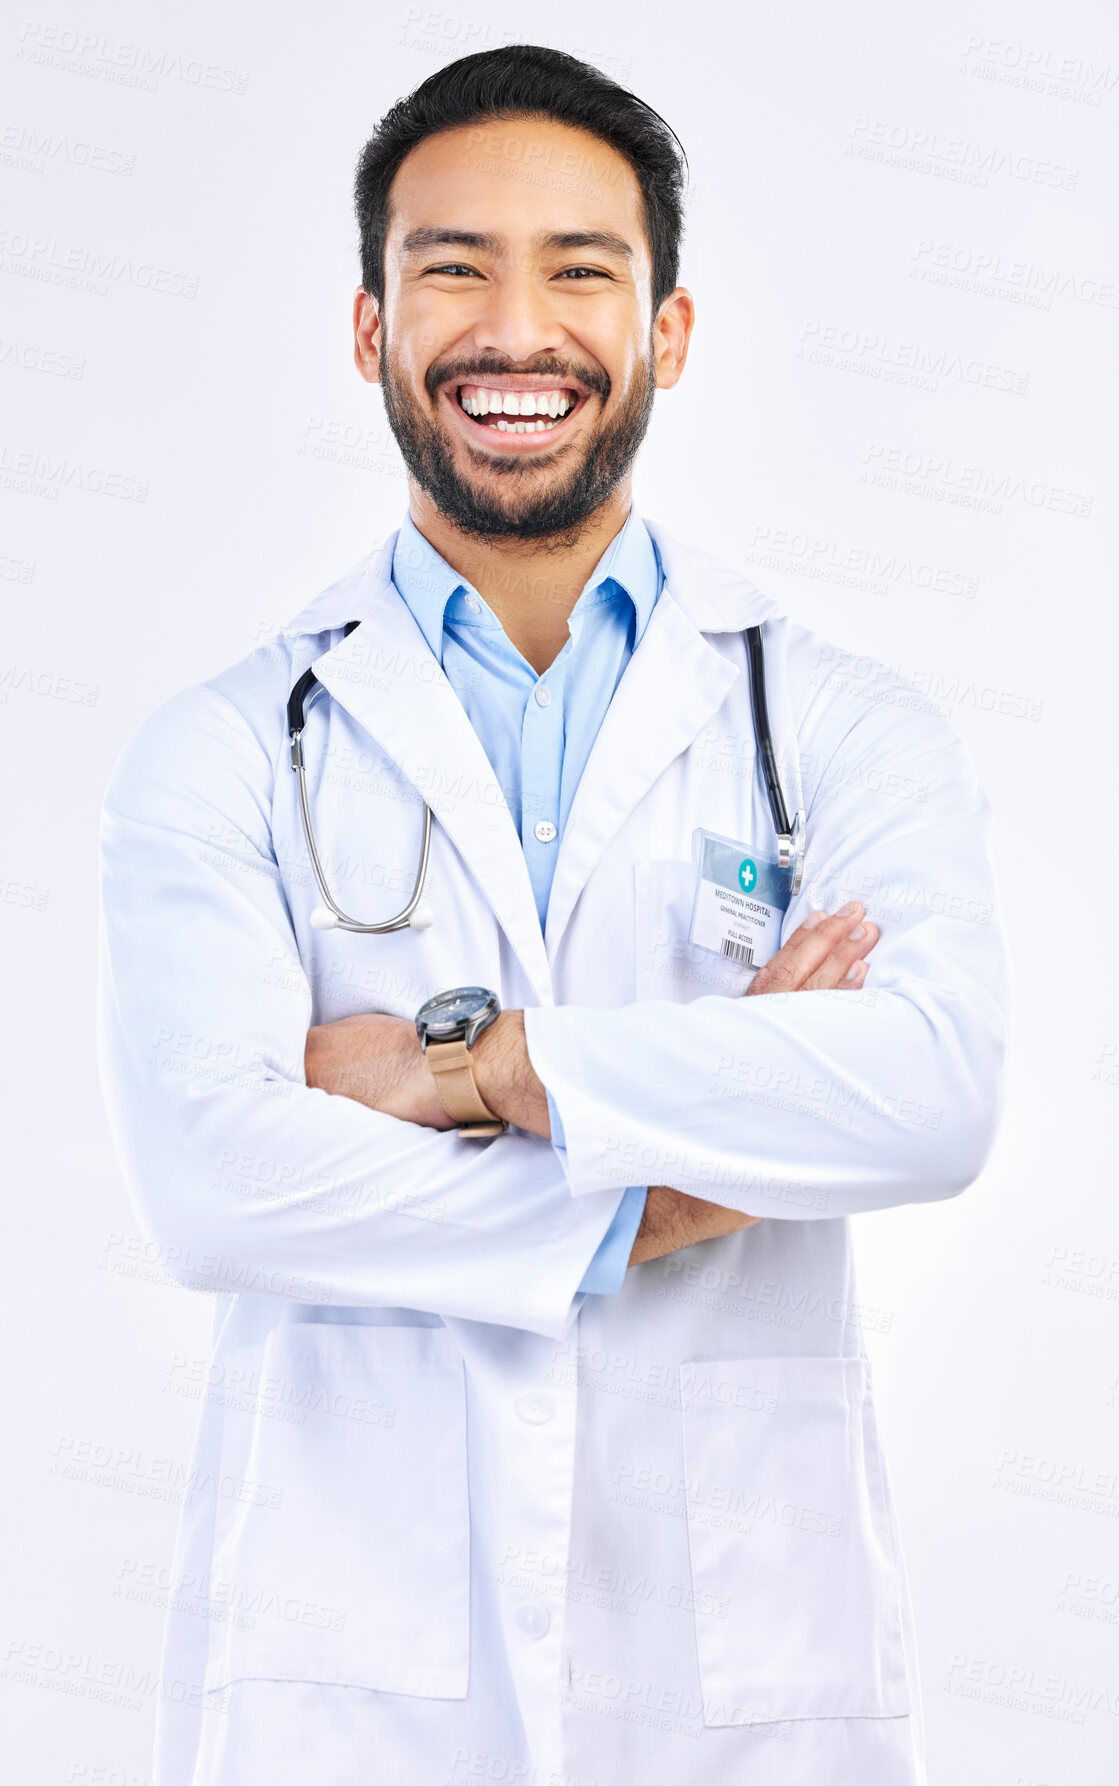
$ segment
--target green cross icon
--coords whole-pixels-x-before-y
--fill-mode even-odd
[[[755,864],[751,859],[747,858],[741,862],[738,873],[739,882],[743,891],[748,892],[752,891],[756,884],[757,878],[757,872]]]

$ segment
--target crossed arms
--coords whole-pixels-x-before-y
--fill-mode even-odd
[[[454,1126],[443,1107],[410,1020],[372,1013],[313,1027],[308,1034],[305,1055],[306,1084],[410,1122],[441,1130]],[[814,912],[752,980],[746,996],[837,989],[859,990],[867,975],[866,959],[878,938],[877,926],[865,921],[862,903],[849,901],[834,915]],[[487,1106],[507,1121],[536,1136],[550,1138],[547,1096],[528,1053],[523,1011],[503,1011],[478,1040],[472,1051],[476,1082]],[[630,1256],[630,1264],[643,1263],[692,1244],[738,1231],[761,1219],[662,1185],[650,1186],[644,1213]]]
[[[106,798],[102,832],[101,1054],[107,1104],[135,1207],[169,1274],[190,1286],[350,1307],[407,1307],[560,1337],[567,1329],[577,1288],[630,1183],[654,1186],[632,1257],[636,1263],[770,1215],[803,1222],[955,1195],[979,1173],[997,1125],[1003,1034],[1003,950],[994,912],[985,803],[962,747],[926,715],[884,703],[802,717],[803,750],[828,765],[840,750],[843,775],[810,796],[818,901],[864,896],[883,917],[872,986],[844,999],[843,958],[824,966],[855,914],[801,929],[741,998],[652,999],[610,1008],[562,1004],[505,1013],[478,1042],[482,1095],[513,1126],[491,1146],[466,1143],[448,1129],[410,1019],[369,1015],[313,1028],[315,959],[304,963],[273,831],[276,760],[252,722],[223,690],[208,685],[176,696],[139,728],[119,762]],[[565,1157],[550,1146],[543,1085],[563,1116]],[[820,737],[823,720],[845,735]]]

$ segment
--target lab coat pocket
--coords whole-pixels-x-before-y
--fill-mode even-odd
[[[635,862],[635,998],[689,1002],[705,994],[744,995],[757,970],[691,944],[689,938],[697,872],[695,863],[669,859]]]
[[[695,1594],[697,1640],[705,1725],[722,1726],[801,1719],[906,1715],[911,1707],[901,1634],[901,1577],[895,1554],[893,1519],[876,1432],[868,1364],[857,1358],[784,1356],[688,1363],[681,1367],[687,1529]]]
[[[467,1692],[469,1649],[469,1527],[464,1366],[452,1334],[444,1327],[284,1322],[271,1331],[255,1380],[245,1478],[265,1491],[228,1510],[226,1530],[216,1533],[211,1599],[227,1609],[225,1623],[213,1629],[206,1688],[246,1678],[332,1683],[432,1698],[463,1698]]]

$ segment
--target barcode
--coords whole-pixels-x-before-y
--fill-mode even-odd
[[[751,943],[738,942],[728,937],[724,937],[721,951],[723,955],[751,966],[754,965],[753,949]]]

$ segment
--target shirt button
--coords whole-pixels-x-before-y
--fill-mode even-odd
[[[553,1399],[544,1393],[526,1393],[517,1398],[514,1405],[519,1418],[529,1424],[543,1424],[553,1417],[555,1409]]]
[[[515,1614],[515,1621],[521,1631],[531,1638],[538,1639],[548,1631],[551,1622],[550,1613],[546,1608],[536,1603],[526,1602],[517,1607]]]
[[[468,594],[464,598],[465,604],[470,612],[475,613],[480,612],[480,602],[473,596]]]
[[[534,834],[537,840],[543,843],[547,843],[553,840],[557,834],[557,828],[551,821],[541,820],[534,826]]]
[[[545,707],[550,704],[551,698],[551,693],[548,687],[542,683],[538,683],[535,689],[535,699],[538,705]]]

